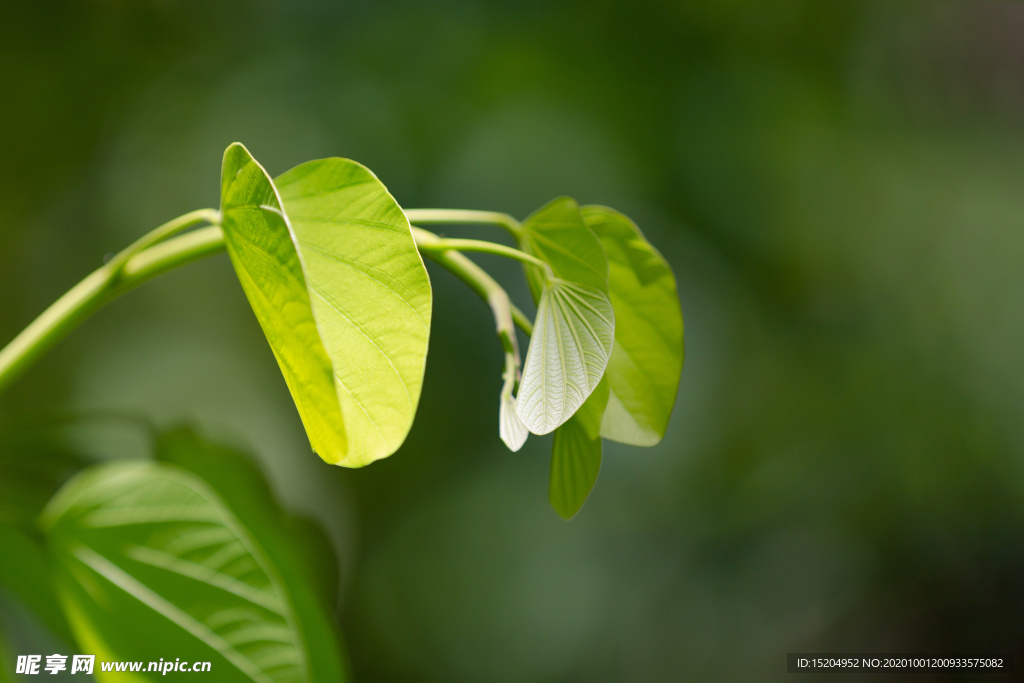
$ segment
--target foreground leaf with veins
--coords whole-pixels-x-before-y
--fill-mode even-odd
[[[549,433],[567,421],[583,404],[601,381],[612,350],[615,322],[612,306],[605,295],[595,288],[556,279],[545,286],[540,296],[536,321],[523,371],[517,403],[517,412],[524,425],[535,434]]]
[[[376,177],[361,164],[340,158],[307,162],[273,181],[242,145],[235,143],[225,153],[222,186],[222,223],[227,249],[244,290],[277,359],[314,450],[327,462],[356,468],[391,454],[401,445],[412,424],[420,394],[427,350],[431,312],[431,287],[403,211]]]
[[[286,585],[274,558],[258,543],[246,525],[202,479],[176,467],[148,462],[97,465],[72,479],[53,499],[41,519],[55,559],[55,575],[59,597],[82,651],[96,654],[100,659],[156,661],[168,657],[211,662],[211,672],[217,681],[300,682],[344,679],[338,649],[324,613],[308,602],[300,608],[293,597],[297,587]],[[124,680],[122,673],[105,676],[97,671],[100,680]]]

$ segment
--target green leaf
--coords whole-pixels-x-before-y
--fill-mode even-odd
[[[601,436],[635,446],[652,446],[663,438],[675,401],[684,357],[683,321],[673,274],[665,259],[644,237],[635,224],[623,214],[602,206],[588,206],[581,209],[586,222],[601,241],[609,261],[609,291],[616,318],[615,342],[606,373],[611,392],[601,426]]]
[[[600,434],[601,419],[609,396],[607,380],[602,380],[599,386],[571,419],[555,431],[552,450],[549,490],[549,501],[558,514],[568,520],[578,513],[596,483],[602,459],[602,440]]]
[[[87,459],[69,447],[51,433],[39,434],[24,432],[5,432],[0,435],[0,523],[25,528],[31,527],[50,498],[71,475],[88,464]]]
[[[537,316],[525,363],[516,406],[517,413],[525,426],[534,434],[547,434],[563,424],[580,408],[600,382],[612,351],[614,332],[614,315],[611,304],[602,292],[594,288],[557,279],[546,285],[541,294]]]
[[[414,418],[422,384],[431,316],[431,288],[404,212],[374,175],[358,163],[342,159],[325,159],[300,165],[273,181],[241,145],[235,143],[225,153],[222,186],[222,223],[227,249],[244,290],[279,363],[314,450],[326,461],[355,468],[392,454],[405,439]]]
[[[608,290],[608,264],[602,245],[587,225],[575,200],[565,197],[553,200],[523,221],[518,237],[520,248],[525,252],[541,259],[550,265],[555,275],[564,280],[596,289],[606,294]],[[527,266],[527,276],[535,301],[541,296],[544,283],[542,274],[535,266]]]
[[[156,660],[170,656],[190,661],[210,661],[217,681],[313,681],[344,680],[337,644],[320,609],[296,601],[296,587],[289,582],[280,557],[259,542],[249,520],[237,516],[207,482],[180,468],[160,463],[121,462],[95,466],[74,477],[53,499],[41,519],[55,560],[58,594],[81,648],[103,659]]]
[[[49,578],[49,563],[39,538],[33,538],[21,530],[0,523],[0,586],[14,596],[42,622],[53,635],[70,644],[73,639],[55,596]]]
[[[158,460],[183,468],[199,476],[217,491],[236,516],[247,521],[248,528],[259,543],[277,562],[286,583],[302,601],[317,603],[331,609],[337,604],[339,584],[337,556],[323,529],[311,519],[289,513],[280,506],[258,466],[251,457],[230,447],[205,439],[189,427],[178,427],[159,434],[155,444],[155,455]],[[304,590],[306,586],[313,588],[316,592]]]

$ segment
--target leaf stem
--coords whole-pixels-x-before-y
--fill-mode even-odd
[[[555,276],[549,264],[538,258],[517,249],[503,245],[487,241],[468,239],[442,238],[430,233],[432,237],[421,242],[417,239],[417,244],[422,252],[429,251],[444,251],[448,250],[478,252],[502,256],[523,262],[541,268],[550,279]],[[412,227],[414,238],[421,229],[414,226]]]
[[[121,294],[158,275],[195,260],[225,250],[224,237],[219,225],[220,213],[212,209],[203,209],[185,214],[156,228],[119,253],[64,294],[0,351],[0,394],[36,361],[93,313]],[[532,324],[529,318],[512,303],[504,289],[486,272],[458,251],[458,249],[499,254],[533,264],[537,259],[510,247],[476,240],[444,240],[431,232],[413,227],[413,235],[421,252],[447,269],[465,282],[489,304],[495,317],[495,323],[509,362],[514,359],[516,373],[519,367],[519,354],[514,329],[516,325],[528,335],[532,333]],[[445,218],[437,222],[478,222],[495,223],[518,230],[518,223],[509,216],[487,212],[436,210],[416,210],[413,214],[430,221],[432,216]],[[182,235],[177,234],[200,223],[214,224]]]
[[[428,231],[413,227],[413,233],[421,253],[445,268],[465,283],[483,299],[490,306],[495,322],[496,330],[506,354],[506,372],[510,372],[509,363],[515,363],[512,369],[518,377],[520,362],[515,327],[517,323],[529,334],[532,330],[532,326],[526,316],[513,305],[505,289],[485,271],[463,254],[453,248],[437,246],[448,242]]]
[[[515,218],[507,214],[497,212],[453,209],[407,209],[405,212],[410,222],[428,225],[433,224],[470,224],[497,225],[504,228],[514,237],[518,237],[521,231],[521,225]]]
[[[117,254],[108,264],[116,271],[121,270],[132,256],[189,228],[202,223],[217,225],[220,223],[220,213],[212,209],[201,209],[183,215],[168,222],[151,231]]]
[[[213,226],[171,239],[166,238],[198,223],[219,219],[219,213],[209,209],[190,213],[164,224],[131,245],[64,294],[0,351],[0,393],[39,358],[85,319],[113,298],[158,274],[224,248],[220,227]]]

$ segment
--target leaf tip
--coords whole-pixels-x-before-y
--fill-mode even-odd
[[[499,430],[500,438],[513,453],[521,449],[528,437],[529,431],[516,412],[516,399],[510,393],[502,395],[499,413]]]

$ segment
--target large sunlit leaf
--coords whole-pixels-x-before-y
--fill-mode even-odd
[[[608,382],[603,380],[580,409],[563,425],[554,432],[549,487],[549,501],[557,513],[565,519],[570,519],[579,511],[595,485],[602,459],[602,439],[600,435],[601,418],[608,399]]]
[[[580,408],[600,382],[612,351],[615,323],[612,307],[605,295],[595,288],[557,279],[545,285],[541,294],[535,324],[523,370],[516,408],[521,421],[533,433],[546,434],[562,425]]]
[[[81,649],[102,659],[147,660],[174,657],[187,661],[210,661],[212,676],[219,681],[323,681],[344,679],[337,644],[322,612],[313,605],[296,602],[297,587],[290,584],[275,549],[263,547],[250,527],[253,521],[239,517],[207,482],[181,468],[153,462],[121,462],[94,466],[75,477],[52,500],[41,519],[54,559],[57,591]]]
[[[616,316],[615,343],[606,373],[610,394],[601,426],[601,437],[637,446],[650,446],[659,442],[663,436],[675,402],[684,355],[683,322],[674,276],[667,262],[645,238],[635,224],[623,214],[602,206],[588,206],[581,209],[585,220],[600,240],[609,261],[609,294]]]
[[[382,184],[367,168],[351,160],[332,158],[303,163],[275,180],[297,240],[316,321],[326,351],[331,360],[348,443],[347,464],[359,466],[394,453],[404,440],[412,424],[421,391],[429,337],[431,314],[431,286],[404,212]]]
[[[345,159],[328,159],[305,163],[273,181],[237,142],[225,154],[222,189],[222,225],[228,250],[244,290],[277,359],[315,451],[326,461],[355,468],[391,454],[401,445],[413,421],[420,394],[428,341],[431,310],[430,285],[404,213],[377,178],[360,164]]]

